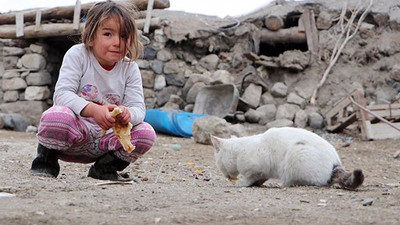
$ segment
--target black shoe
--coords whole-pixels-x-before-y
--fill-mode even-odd
[[[88,173],[88,177],[92,177],[93,178],[102,180],[121,181],[130,181],[135,180],[134,178],[124,177],[117,173],[117,171],[121,171],[125,169],[130,163],[126,161],[120,159],[116,156],[115,156],[113,152],[109,152],[99,158],[95,163],[95,164],[91,166]]]
[[[33,160],[31,168],[31,172],[35,175],[41,176],[52,177],[56,178],[59,174],[60,168],[57,155],[59,153],[55,150],[49,149],[40,144],[39,143],[37,150],[37,155],[35,159]]]

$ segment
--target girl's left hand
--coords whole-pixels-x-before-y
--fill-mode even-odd
[[[120,121],[120,123],[124,124],[124,125],[129,123],[131,120],[131,116],[130,112],[127,107],[126,107],[122,105],[119,105],[121,106],[117,106],[122,109],[122,113],[118,114],[116,118],[117,118],[118,121]]]

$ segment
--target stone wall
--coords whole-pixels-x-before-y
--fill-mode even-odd
[[[52,105],[52,93],[57,76],[51,76],[59,69],[56,65],[60,63],[60,59],[48,53],[48,46],[43,43],[32,43],[22,40],[1,40],[0,45],[1,51],[0,70],[1,74],[0,109],[2,116],[4,126],[8,129],[14,129],[18,130],[26,128],[27,125],[37,125],[42,112]]]

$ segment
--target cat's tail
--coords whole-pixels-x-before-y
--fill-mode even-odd
[[[353,190],[360,186],[363,183],[364,179],[364,175],[361,169],[356,169],[352,172],[349,172],[351,173],[345,171],[342,166],[334,166],[332,174],[332,183],[337,183],[343,188]]]

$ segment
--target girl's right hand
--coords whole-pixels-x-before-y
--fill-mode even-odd
[[[113,105],[98,105],[98,110],[94,112],[94,113],[93,117],[96,122],[102,129],[107,130],[111,128],[115,125],[115,118],[114,118],[110,115],[110,111],[111,111],[117,106]]]
[[[117,106],[113,105],[98,105],[94,103],[90,103],[81,111],[81,115],[86,117],[90,117],[94,118],[95,121],[102,129],[107,130],[111,128],[115,125],[115,118],[114,118],[110,115],[110,111],[111,111]]]

